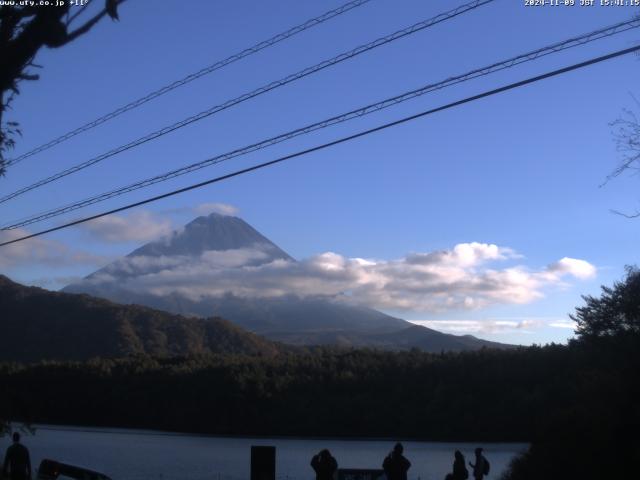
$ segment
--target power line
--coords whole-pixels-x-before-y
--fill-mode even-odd
[[[549,78],[563,74],[634,52],[640,51],[640,46],[635,46],[565,67],[513,83],[428,110],[329,142],[253,166],[166,193],[108,211],[51,228],[32,234],[1,243],[0,247],[39,236],[93,220],[105,216],[123,211],[199,188],[264,168],[311,153],[318,151],[384,130],[432,114],[504,92]]]
[[[276,44],[308,29],[312,28],[353,9],[367,3],[372,0],[353,0],[335,9],[326,12],[319,16],[302,23],[259,43],[212,64],[158,89],[142,97],[112,111],[94,120],[72,130],[13,159],[6,161],[6,167],[10,166],[70,139],[79,134],[92,129],[127,112],[193,81]]]
[[[411,26],[375,40],[295,73],[220,104],[168,126],[121,146],[43,179],[0,198],[0,203],[4,203],[18,196],[96,164],[108,158],[153,140],[258,96],[350,59],[371,50],[420,31],[492,2],[496,0],[475,0],[426,20],[417,23]]]
[[[415,98],[422,95],[534,60],[538,58],[614,35],[640,26],[640,19],[632,19],[559,42],[459,75],[451,77],[439,82],[426,85],[418,89],[406,92],[396,96],[284,133],[238,149],[158,175],[60,207],[27,217],[2,226],[0,230],[10,230],[35,223],[128,193],[213,165],[266,148],[284,141],[363,116]]]

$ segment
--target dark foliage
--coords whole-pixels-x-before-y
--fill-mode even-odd
[[[586,306],[576,307],[576,313],[570,317],[578,323],[577,334],[584,338],[608,336],[630,333],[640,335],[640,269],[633,267],[627,267],[626,278],[620,282],[615,282],[613,288],[602,286],[602,295],[598,298],[591,296],[583,296]]]
[[[39,50],[44,47],[59,48],[75,40],[88,32],[105,16],[118,20],[118,5],[125,0],[105,0],[104,8],[93,16],[84,20],[78,25],[74,24],[82,15],[90,2],[86,2],[84,6],[72,10],[70,2],[63,2],[59,5],[33,5],[27,5],[31,2],[15,2],[15,5],[0,5],[0,80],[0,175],[4,175],[4,154],[15,145],[15,136],[20,133],[16,122],[2,122],[3,114],[9,107],[15,95],[19,94],[19,82],[26,80],[36,80],[40,77],[30,70],[34,67],[39,67],[32,62]]]
[[[574,391],[580,394],[570,403],[553,405],[544,421],[540,424],[538,433],[526,455],[516,460],[503,480],[574,479],[632,478],[640,463],[640,442],[638,434],[640,430],[640,382],[637,377],[640,370],[640,270],[628,266],[626,277],[611,288],[603,286],[601,297],[584,296],[585,305],[577,308],[573,318],[578,324],[578,339],[568,348],[584,352],[583,358],[574,367],[574,374],[560,392]]]
[[[85,363],[48,362],[29,366],[5,363],[0,369],[0,385],[12,395],[4,396],[4,407],[16,418],[38,422],[148,428],[226,434],[377,436],[409,437],[438,440],[532,440],[541,446],[567,431],[612,428],[606,435],[615,435],[623,425],[615,420],[625,411],[625,421],[638,418],[638,382],[630,381],[640,365],[637,341],[612,348],[605,344],[535,347],[506,351],[484,351],[435,355],[418,352],[340,351],[323,348],[303,353],[285,353],[272,358],[220,355],[164,359],[141,357],[116,360],[95,359]]]

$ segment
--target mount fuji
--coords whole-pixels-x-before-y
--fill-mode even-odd
[[[418,348],[431,352],[470,350],[486,347],[504,348],[508,345],[481,340],[469,335],[458,336],[441,333],[351,302],[348,295],[296,294],[305,277],[282,278],[281,284],[274,280],[281,271],[302,268],[296,260],[240,218],[214,213],[196,219],[167,237],[149,243],[64,289],[67,293],[84,293],[124,304],[138,304],[186,316],[199,317],[219,316],[269,339],[301,345],[325,344],[392,349]]]

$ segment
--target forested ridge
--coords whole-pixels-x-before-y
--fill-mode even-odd
[[[33,362],[44,359],[73,360],[87,360],[93,357],[124,357],[134,355],[150,355],[165,356],[220,353],[236,353],[254,355],[274,355],[283,347],[237,326],[222,318],[192,318],[165,312],[138,305],[120,305],[104,299],[89,296],[50,291],[35,287],[25,287],[0,274],[0,361]]]
[[[124,359],[95,359],[85,363],[49,362],[31,365],[1,364],[0,381],[8,395],[1,400],[14,417],[34,422],[130,427],[223,434],[234,434],[408,437],[435,440],[529,441],[543,435],[550,422],[580,414],[580,408],[594,412],[604,421],[622,409],[629,410],[632,392],[639,393],[637,383],[628,381],[640,367],[637,341],[617,339],[615,349],[602,341],[586,345],[532,347],[509,351],[485,351],[435,355],[416,351],[395,353],[383,351],[319,349],[305,353],[285,353],[271,358],[239,355],[212,355],[176,358],[132,357]]]

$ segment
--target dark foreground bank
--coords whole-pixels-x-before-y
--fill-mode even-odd
[[[336,459],[340,468],[380,469],[384,458],[396,442],[389,440],[294,439],[197,436],[135,430],[107,429],[90,429],[36,425],[37,429],[34,436],[23,435],[23,443],[29,447],[34,465],[38,465],[43,458],[54,458],[102,472],[115,480],[138,480],[143,479],[160,480],[246,480],[250,479],[250,451],[252,445],[270,445],[276,447],[276,480],[311,480],[315,478],[310,462],[311,457],[326,447]],[[404,441],[405,454],[412,464],[408,472],[408,480],[428,479],[441,480],[451,470],[454,450],[461,450],[470,461],[477,443],[440,443]],[[525,444],[485,444],[485,454],[490,461],[494,479],[505,470],[510,460],[519,452],[526,448]],[[0,439],[0,449],[3,453],[9,439]]]
[[[632,269],[626,281],[604,290],[601,298],[586,298],[586,306],[577,308],[578,339],[565,346],[555,345],[507,350],[483,350],[478,352],[431,354],[416,351],[395,353],[382,351],[319,349],[298,353],[282,353],[274,356],[222,355],[165,358],[135,357],[120,359],[97,359],[82,363],[50,362],[31,365],[0,364],[0,408],[5,418],[46,423],[142,428],[217,434],[408,438],[442,441],[533,441],[529,453],[514,464],[510,478],[614,478],[612,474],[628,475],[640,466],[640,381],[640,274]]]

